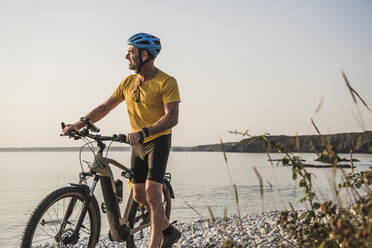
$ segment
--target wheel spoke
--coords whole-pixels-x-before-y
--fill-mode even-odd
[[[49,238],[43,238],[45,239],[35,240],[33,241],[36,243],[46,241],[51,239]]]
[[[44,228],[40,227],[41,231],[46,234],[44,235],[42,234],[35,234],[41,236],[45,236],[45,235],[51,238],[54,240],[54,236],[48,233]]]
[[[80,230],[87,234],[90,234],[90,230],[89,229],[85,227],[86,226],[82,224]],[[70,224],[72,226],[76,227],[76,224],[69,222],[67,223]]]
[[[57,212],[55,209],[53,204],[52,206],[53,210],[56,215],[56,222],[59,223],[57,222],[61,223],[61,220],[59,220],[58,213],[58,205],[57,208]],[[57,232],[57,234],[59,229],[58,225],[59,224],[56,225]],[[57,201],[57,204],[59,204],[59,201]]]
[[[50,223],[53,223],[53,219],[50,215],[49,212],[49,208],[46,212],[49,217],[50,221]],[[57,235],[58,231],[57,227],[53,227],[56,229],[56,232],[55,232]],[[52,232],[54,231],[50,228],[50,229]],[[50,226],[49,224],[48,226]]]
[[[85,200],[83,194],[74,190],[73,192],[59,193],[63,195],[50,196],[53,197],[47,206],[40,204],[41,208],[36,210],[35,215],[38,211],[42,213],[42,215],[37,223],[31,224],[32,225],[36,225],[34,230],[31,227],[32,236],[23,236],[22,242],[27,244],[30,239],[32,243],[28,247],[74,247],[73,243],[64,244],[64,240],[68,240],[71,236],[76,228],[80,217],[84,208],[84,204]],[[92,233],[99,234],[95,228],[93,232],[94,223],[92,217],[93,212],[90,206],[82,222],[79,232],[79,240],[84,240],[90,244],[96,240],[97,237],[91,237]],[[69,209],[71,201],[76,201],[71,209],[70,216],[65,224],[64,228],[61,230],[63,226],[62,220],[67,217],[63,217]],[[55,238],[57,233],[59,234],[59,239]],[[97,208],[93,210],[99,211]],[[95,227],[97,227],[96,223]]]

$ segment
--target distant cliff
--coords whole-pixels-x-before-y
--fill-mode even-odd
[[[317,152],[322,152],[325,148],[323,144],[324,142],[332,145],[335,152],[338,153],[349,153],[351,148],[354,153],[372,153],[372,130],[360,133],[345,133],[322,135],[323,136],[315,135],[310,135],[298,136],[299,148],[297,150],[296,140],[296,136],[287,136],[283,135],[277,136],[269,136],[269,140],[275,142],[279,143],[289,148],[293,152],[314,152],[311,143]],[[262,141],[252,139],[251,137],[247,139],[244,139],[239,142],[224,143],[224,150],[227,152],[246,152],[259,153],[266,152]],[[60,152],[79,151],[81,147],[30,147],[18,148],[8,147],[0,148],[0,152]],[[220,144],[211,144],[209,145],[200,145],[192,147],[172,147],[172,151],[191,151],[218,152],[222,151]],[[111,147],[109,151],[130,151],[130,146],[124,146],[122,147]],[[83,151],[90,151],[86,147]]]
[[[298,136],[299,148],[297,150],[296,140],[296,136],[287,136],[283,135],[277,136],[269,136],[270,141],[279,143],[289,148],[293,152],[314,152],[313,146],[317,152],[321,152],[325,148],[321,140],[321,139],[328,144],[331,144],[336,153],[349,153],[351,148],[354,153],[372,153],[372,130],[360,133],[345,133],[322,135],[323,136],[315,135],[308,135]],[[257,140],[250,138],[244,139],[239,142],[225,143],[223,148],[227,152],[266,152],[262,141]],[[212,144],[210,145],[201,145],[193,147],[174,147],[173,151],[221,151],[221,144]]]

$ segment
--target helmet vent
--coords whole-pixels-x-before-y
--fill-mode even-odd
[[[135,38],[130,41],[133,42],[139,39],[141,39],[141,37],[139,36]]]
[[[160,41],[159,40],[155,40],[153,41],[156,45],[160,45]]]
[[[137,42],[138,44],[149,45],[150,45],[150,42],[146,40]]]

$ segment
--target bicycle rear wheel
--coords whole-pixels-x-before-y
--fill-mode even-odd
[[[80,229],[77,241],[69,239],[74,231],[85,202],[88,198],[85,193],[84,189],[73,187],[66,187],[57,190],[48,195],[35,209],[28,222],[23,233],[20,246],[21,248],[42,247],[83,247],[94,248],[99,239],[100,229],[100,214],[97,201],[94,196],[89,202],[88,209]]]
[[[150,213],[141,205],[134,201],[132,201],[132,204],[130,209],[128,218],[129,224],[130,229],[133,229],[145,224],[149,224],[150,222]],[[171,199],[169,191],[167,188],[166,184],[163,184],[163,193],[162,200],[166,217],[170,220],[171,208]],[[138,243],[143,239],[143,236],[141,232],[138,232],[133,235],[130,235],[127,241],[127,248],[135,248]]]

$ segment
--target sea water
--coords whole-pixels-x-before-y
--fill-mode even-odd
[[[172,202],[171,220],[177,220],[181,222],[193,221],[199,218],[209,218],[208,205],[212,210],[215,216],[222,216],[226,207],[228,215],[238,214],[238,208],[241,213],[256,213],[273,210],[288,209],[290,203],[296,208],[303,208],[307,206],[298,202],[303,195],[302,188],[298,188],[298,181],[292,181],[291,167],[276,166],[276,162],[271,163],[267,161],[267,155],[260,153],[227,153],[227,164],[221,152],[171,152],[168,163],[168,171],[172,176],[171,181],[175,194],[175,198]],[[78,181],[78,174],[81,170],[78,152],[0,152],[0,247],[17,247],[25,225],[32,211],[45,196],[56,189]],[[314,185],[320,200],[333,199],[330,185],[333,180],[333,169],[307,169],[316,176]],[[361,161],[354,163],[358,171],[367,170],[372,164],[372,154],[354,154],[354,157]],[[110,157],[130,167],[130,152],[110,152]],[[101,235],[107,233],[108,229],[106,215],[101,212],[102,220]],[[127,195],[126,180],[120,176],[120,170],[113,168],[113,174],[124,182],[124,199]],[[316,154],[299,154],[305,159],[306,163],[319,164],[314,161]],[[262,177],[263,189],[263,199],[261,195],[259,179],[254,171],[255,166]],[[90,162],[94,156],[89,152],[82,152],[82,159]],[[102,200],[102,196],[99,185],[95,191],[100,206]],[[238,196],[237,204],[232,184],[236,184]],[[272,154],[272,158],[281,158],[282,154]],[[338,154],[342,157],[349,157],[349,154]],[[83,168],[87,168],[83,162]],[[347,168],[345,172],[351,172]]]

